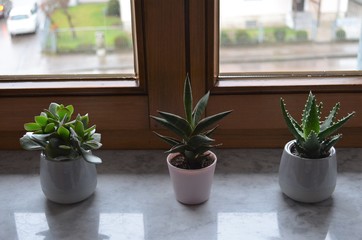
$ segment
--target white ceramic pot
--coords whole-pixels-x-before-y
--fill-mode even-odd
[[[283,193],[289,197],[297,201],[309,203],[318,202],[328,199],[331,196],[335,189],[337,177],[337,161],[335,148],[331,148],[330,152],[330,156],[320,159],[309,159],[296,156],[291,153],[291,146],[296,142],[294,140],[287,143],[284,148],[279,169],[279,184]]]
[[[42,190],[46,197],[53,202],[64,204],[69,204],[79,202],[91,196],[94,192],[97,185],[97,173],[95,164],[89,163],[81,158],[69,161],[54,161],[46,159],[45,155],[42,152],[40,159],[40,179]]]
[[[173,185],[175,194],[178,201],[184,204],[199,204],[204,202],[208,200],[210,195],[217,159],[216,155],[212,152],[208,151],[213,159],[214,157],[214,162],[209,166],[205,168],[199,169],[184,169],[178,168],[174,166],[169,161],[178,154],[169,154],[167,157],[167,162],[170,175]]]

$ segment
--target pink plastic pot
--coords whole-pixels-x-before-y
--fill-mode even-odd
[[[216,155],[213,152],[209,151],[210,156],[214,159],[214,162],[209,166],[205,168],[192,170],[178,168],[170,164],[170,160],[174,157],[178,155],[177,153],[167,155],[167,162],[170,175],[173,185],[176,198],[179,202],[186,204],[199,204],[204,202],[208,200],[210,195],[217,159]]]

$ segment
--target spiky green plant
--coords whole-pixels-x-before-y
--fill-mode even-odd
[[[150,117],[152,118],[175,134],[178,138],[162,135],[156,132],[154,133],[172,147],[165,153],[179,153],[184,157],[185,168],[192,169],[199,169],[204,167],[207,157],[205,153],[209,150],[221,144],[214,144],[215,140],[210,137],[217,127],[217,125],[210,129],[208,129],[230,113],[232,111],[227,111],[203,118],[202,118],[208,102],[210,92],[206,93],[199,101],[193,110],[193,103],[192,90],[189,76],[187,75],[184,85],[183,103],[184,103],[185,118],[168,112],[158,111],[160,117],[152,116]]]
[[[354,112],[350,113],[345,117],[339,120],[336,120],[336,115],[340,108],[340,103],[336,103],[324,121],[321,121],[321,114],[323,103],[321,102],[317,105],[315,96],[310,92],[305,105],[302,116],[301,124],[298,123],[289,113],[286,109],[286,105],[281,97],[280,104],[284,119],[290,132],[292,133],[296,140],[294,147],[298,155],[304,158],[308,158],[312,159],[323,158],[329,156],[330,149],[333,147],[342,136],[341,134],[332,135],[346,123],[354,114]]]
[[[88,114],[81,116],[79,113],[74,120],[71,120],[74,109],[72,105],[65,106],[55,103],[51,103],[48,109],[46,109],[34,118],[35,122],[28,123],[24,124],[24,128],[28,132],[20,139],[20,143],[23,148],[27,150],[41,150],[48,159],[57,161],[72,160],[82,157],[88,162],[97,164],[102,162],[100,158],[92,154],[92,150],[98,149],[103,145],[100,143],[101,135],[96,132],[96,126],[94,125],[88,128],[89,120]]]

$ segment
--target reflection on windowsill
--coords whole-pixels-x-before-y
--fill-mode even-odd
[[[319,239],[330,240],[334,239],[329,232],[329,222],[322,224],[321,229],[318,227],[313,225],[312,221],[306,223],[304,218],[300,219],[294,217],[293,221],[301,221],[301,222],[298,228],[293,227],[293,223],[285,222],[285,219],[278,215],[281,213],[271,212],[232,212],[230,213],[218,213],[217,222],[217,228],[218,240],[228,240],[251,239],[255,240],[276,239],[292,239],[296,240],[313,239]],[[318,228],[318,237],[315,236],[314,228]],[[308,234],[309,231],[311,238],[307,238]]]
[[[34,240],[41,239],[57,239],[65,234],[71,232],[69,228],[77,229],[77,232],[87,239],[123,239],[144,240],[144,223],[143,214],[139,213],[100,213],[98,221],[96,221],[97,226],[92,226],[92,222],[80,222],[76,220],[67,223],[65,222],[61,222],[48,219],[45,213],[14,213],[17,234],[19,240],[26,240],[30,239]],[[79,226],[80,223],[83,226]]]

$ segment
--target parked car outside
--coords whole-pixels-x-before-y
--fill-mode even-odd
[[[19,34],[32,33],[36,33],[38,26],[38,8],[36,4],[30,6],[24,6],[14,7],[10,12],[9,16],[7,20],[7,27],[8,31],[11,35],[12,36]]]
[[[12,8],[12,2],[9,0],[0,0],[0,18],[6,18],[9,14],[9,13]]]

